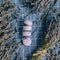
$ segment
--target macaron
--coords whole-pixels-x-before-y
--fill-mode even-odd
[[[23,26],[23,30],[30,30],[28,31],[32,30],[32,27],[31,26]]]
[[[24,20],[24,24],[31,26],[32,26],[32,22],[29,20]]]
[[[30,46],[32,41],[31,40],[30,38],[25,38],[27,39],[23,39],[23,44],[26,46]]]
[[[31,32],[22,32],[22,35],[25,36],[31,36]]]

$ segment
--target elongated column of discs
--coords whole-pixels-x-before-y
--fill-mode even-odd
[[[29,20],[24,20],[24,23],[22,35],[26,38],[22,38],[24,46],[25,45],[26,46],[30,46],[31,44],[31,37],[30,39],[31,35],[32,26],[32,22]]]

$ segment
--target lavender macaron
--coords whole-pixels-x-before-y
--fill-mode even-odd
[[[24,23],[29,26],[32,26],[32,22],[29,20],[24,20]]]
[[[25,31],[29,30],[28,31],[32,30],[32,27],[30,26],[23,26],[23,30],[27,30]]]
[[[27,39],[23,39],[23,44],[26,46],[30,46],[32,41],[31,40],[30,38],[25,38]]]
[[[24,25],[23,28],[23,32],[22,33],[23,37],[27,37],[26,38],[22,38],[23,44],[26,46],[30,46],[31,44],[31,37],[30,39],[31,35],[32,25],[32,22],[29,20],[24,20],[25,27]]]

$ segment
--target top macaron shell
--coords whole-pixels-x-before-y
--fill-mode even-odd
[[[29,26],[32,26],[32,22],[29,20],[25,20],[24,23]]]

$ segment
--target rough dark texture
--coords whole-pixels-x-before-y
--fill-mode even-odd
[[[36,4],[35,2],[34,4],[33,0],[31,2],[30,0],[26,3],[27,2],[23,2],[27,4],[28,2],[28,6],[23,4],[23,3],[20,2],[23,0],[14,0],[16,1],[12,0],[7,1],[9,0],[0,0],[0,24],[1,22],[0,27],[0,60],[30,60],[31,57],[34,52],[40,47],[42,47],[42,43],[44,46],[45,42],[46,44],[48,43],[44,41],[46,40],[44,39],[47,33],[48,34],[52,31],[47,31],[47,30],[50,25],[51,21],[52,21],[54,17],[52,15],[51,17],[52,10],[56,9],[54,8],[50,8],[52,7],[56,4],[54,3],[58,0],[51,1],[53,0],[47,0],[43,1],[43,0],[42,1],[36,0]],[[23,45],[21,40],[22,36],[21,34],[22,30],[23,22],[25,19],[31,20],[33,22],[32,31],[32,37],[31,35],[32,42],[31,46],[28,47]],[[53,24],[53,22],[57,25],[55,21],[52,22]],[[37,1],[38,1],[39,1],[38,4]],[[43,2],[43,6],[42,4]],[[46,17],[47,15],[47,19]],[[55,26],[54,24],[53,26]],[[37,4],[37,7],[36,5]],[[49,40],[50,42],[50,39]]]

